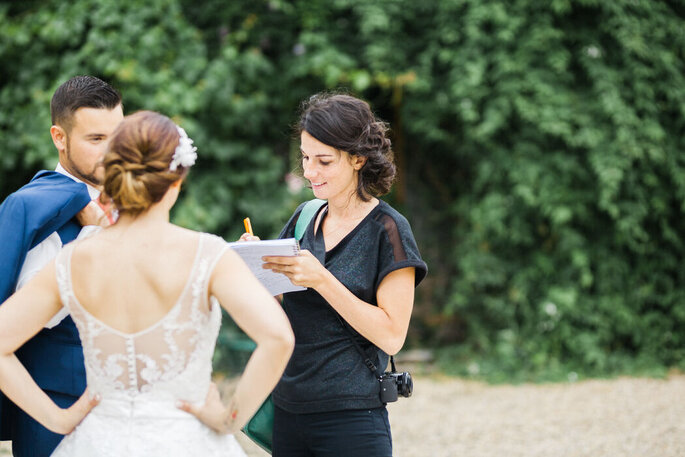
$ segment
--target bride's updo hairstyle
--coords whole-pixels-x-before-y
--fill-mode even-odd
[[[298,133],[305,131],[320,142],[348,154],[366,157],[366,162],[359,171],[359,178],[356,192],[360,199],[367,201],[373,196],[388,194],[394,180],[396,171],[391,143],[387,135],[388,125],[376,118],[367,102],[345,94],[319,93],[302,103],[300,120],[298,126]]]
[[[176,124],[167,117],[158,113],[149,111],[140,111],[125,118],[112,135],[104,161],[105,172],[104,193],[111,198],[120,214],[138,215],[148,209],[151,205],[160,201],[172,184],[187,174],[187,167],[179,166],[173,171],[170,170],[170,164],[181,137]]]

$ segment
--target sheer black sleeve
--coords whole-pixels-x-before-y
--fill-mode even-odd
[[[379,271],[376,288],[389,273],[396,270],[408,267],[415,267],[415,285],[418,286],[427,273],[427,265],[422,259],[410,226],[407,220],[400,214],[394,211],[394,214],[383,213],[378,217],[377,222],[381,224],[383,228],[379,249]]]

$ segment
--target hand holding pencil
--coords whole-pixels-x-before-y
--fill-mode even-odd
[[[246,217],[244,220],[245,233],[242,234],[238,241],[258,241],[261,239],[260,238],[254,235],[252,228],[251,222],[249,217]]]

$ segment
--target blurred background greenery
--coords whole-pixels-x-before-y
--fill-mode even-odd
[[[389,201],[408,217],[431,272],[419,288],[407,346],[435,348],[438,365],[444,372],[499,381],[554,380],[617,374],[659,374],[670,368],[685,369],[685,1],[505,0],[290,0],[111,0],[0,1],[0,200],[29,180],[37,170],[57,164],[49,133],[49,99],[60,83],[77,74],[93,74],[106,80],[122,91],[126,113],[148,108],[172,116],[195,140],[200,156],[172,217],[177,224],[234,239],[242,232],[241,218],[250,215],[256,232],[264,238],[274,237],[298,203],[312,196],[297,180],[297,142],[292,133],[300,101],[321,90],[345,90],[368,100],[379,116],[391,124],[399,175]],[[216,357],[225,368],[238,366],[245,348],[234,325],[225,325]]]

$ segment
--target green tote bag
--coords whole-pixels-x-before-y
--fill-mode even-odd
[[[242,430],[249,438],[259,446],[270,454],[272,453],[274,410],[273,401],[270,394],[252,418],[247,423]],[[302,239],[305,230],[312,218],[323,204],[327,202],[324,200],[314,199],[307,202],[301,212],[295,227],[295,237],[298,241]]]
[[[260,407],[253,417],[247,423],[242,430],[249,438],[259,446],[270,454],[272,453],[272,448],[274,412],[274,405],[270,394],[265,401]]]

